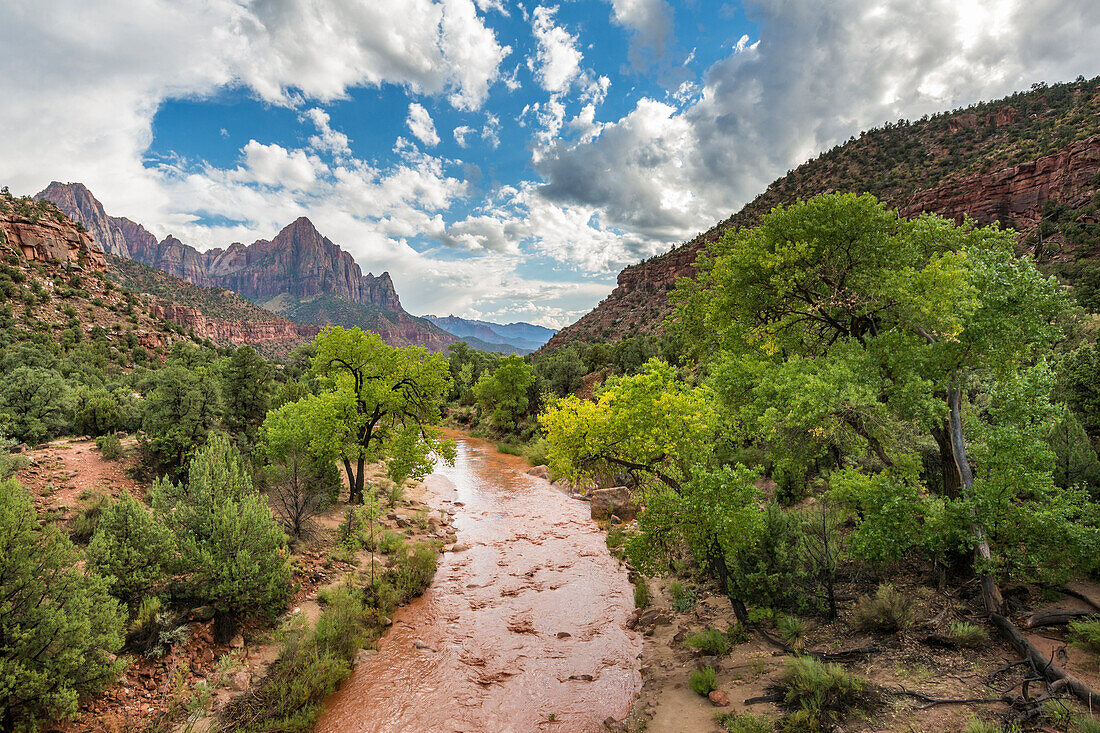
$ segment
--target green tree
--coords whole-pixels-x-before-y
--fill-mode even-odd
[[[1066,407],[1050,432],[1048,438],[1051,450],[1055,453],[1054,480],[1058,486],[1065,488],[1075,485],[1083,485],[1095,492],[1100,485],[1100,463],[1084,429],[1072,410]]]
[[[222,393],[224,397],[224,420],[226,429],[233,435],[243,437],[245,446],[251,446],[256,442],[259,429],[269,408],[273,389],[273,368],[251,346],[243,345],[236,349],[225,366],[222,381]]]
[[[216,382],[205,365],[192,369],[177,363],[171,363],[153,374],[151,390],[145,400],[142,419],[143,449],[149,461],[156,468],[176,478],[182,476],[185,468],[194,451],[204,445],[208,433],[219,424],[222,408],[221,396]]]
[[[113,595],[125,601],[130,601],[154,587],[164,579],[173,562],[173,542],[169,530],[151,515],[147,508],[124,491],[121,498],[103,511],[87,549],[88,565],[98,574],[108,579]]]
[[[212,433],[206,445],[197,451],[189,466],[187,482],[176,485],[162,477],[149,491],[149,500],[160,518],[173,532],[179,556],[179,568],[185,575],[194,595],[205,600],[220,610],[236,614],[255,612],[274,615],[283,607],[291,591],[289,561],[285,538],[264,498],[254,489],[248,464],[225,433]]]
[[[68,387],[60,375],[55,371],[38,367],[18,366],[5,375],[0,382],[0,415],[6,426],[6,432],[18,440],[32,444],[44,442],[61,434],[68,428],[71,414],[70,395]]]
[[[265,454],[271,463],[270,470],[271,497],[285,529],[291,537],[299,538],[308,532],[312,519],[338,499],[340,480],[335,464],[339,454],[339,444],[333,440],[327,442],[311,423],[313,412],[311,395],[301,401],[287,403],[267,414],[261,433]]]
[[[394,348],[388,345],[376,333],[330,326],[315,338],[312,370],[314,375],[325,382],[322,393],[279,408],[294,410],[312,429],[311,445],[319,452],[334,450],[344,465],[349,485],[349,502],[363,503],[365,483],[365,466],[368,461],[385,460],[392,452],[396,441],[402,436],[415,435],[423,456],[443,451],[445,443],[432,428],[441,418],[441,404],[452,384],[447,361],[441,354],[430,354],[421,347]]]
[[[23,487],[11,479],[0,486],[0,729],[7,731],[34,730],[39,723],[76,717],[79,695],[97,692],[120,671],[120,665],[113,661],[113,655],[121,647],[125,617],[117,601],[109,595],[105,579],[80,569],[78,549],[54,526],[41,527],[32,504]]]
[[[483,372],[474,387],[474,394],[481,409],[488,413],[493,425],[502,431],[513,430],[517,421],[527,414],[529,403],[528,390],[535,380],[531,367],[519,356],[512,354],[500,360],[499,365],[491,374]]]

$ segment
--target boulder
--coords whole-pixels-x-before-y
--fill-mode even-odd
[[[192,621],[204,622],[212,620],[215,614],[215,609],[211,606],[205,605],[190,609],[189,616]]]
[[[725,707],[729,706],[730,702],[728,695],[724,692],[720,690],[713,690],[707,695],[712,704],[717,707]]]
[[[527,474],[540,478],[548,480],[549,478],[549,470],[547,466],[543,465],[539,465],[534,467],[527,471]]]
[[[242,691],[249,688],[251,681],[251,674],[247,671],[241,670],[232,674],[230,678],[230,688],[236,691]]]
[[[629,489],[623,486],[603,489],[595,489],[589,492],[592,519],[603,520],[608,520],[614,515],[625,521],[633,520],[637,512],[637,507],[632,503]]]

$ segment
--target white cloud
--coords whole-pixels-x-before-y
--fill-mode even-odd
[[[532,194],[560,207],[578,207],[599,212],[601,226],[578,231],[569,255],[583,262],[599,261],[608,250],[607,231],[623,232],[614,253],[639,259],[688,238],[737,210],[787,169],[869,127],[1001,96],[1041,80],[1055,81],[1100,73],[1100,47],[1090,41],[1100,26],[1100,4],[1083,0],[1075,2],[996,0],[956,3],[943,0],[840,1],[833,3],[797,3],[757,0],[746,11],[759,29],[758,41],[743,37],[733,44],[731,54],[707,70],[701,87],[683,86],[673,96],[682,108],[643,98],[629,114],[576,141],[557,136],[535,151],[535,164],[547,181]],[[591,132],[582,113],[575,125]]]
[[[641,68],[655,61],[659,61],[664,54],[669,40],[673,33],[673,13],[666,0],[610,0],[612,7],[612,20],[618,25],[631,29],[633,33],[630,50],[630,59],[636,68]]]
[[[477,131],[473,128],[466,125],[453,128],[453,136],[456,142],[460,147],[464,148],[468,147],[468,138]]]
[[[552,93],[566,92],[580,73],[583,55],[576,47],[577,38],[555,23],[557,6],[550,7],[539,5],[533,12],[532,31],[538,43],[537,55],[528,59],[528,65],[543,89]]]
[[[310,137],[310,145],[316,150],[330,153],[339,157],[349,156],[351,152],[347,135],[331,128],[329,114],[320,108],[312,108],[306,111],[305,116],[312,121],[317,130],[317,134]]]
[[[415,102],[410,104],[406,123],[412,134],[424,144],[430,147],[439,144],[440,138],[436,131],[434,123],[429,113],[421,104]]]
[[[315,156],[310,156],[301,150],[289,151],[278,144],[264,145],[253,139],[249,141],[243,149],[243,166],[234,171],[234,179],[242,182],[281,187],[291,190],[304,190],[316,181],[319,175],[328,172],[327,167]]]

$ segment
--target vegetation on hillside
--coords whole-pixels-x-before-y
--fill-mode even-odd
[[[645,506],[625,546],[638,569],[659,574],[686,558],[727,597],[738,619],[790,653],[793,649],[756,624],[752,608],[837,618],[839,579],[864,571],[886,576],[916,566],[930,577],[948,567],[955,583],[977,582],[985,612],[997,630],[1037,665],[1041,656],[1012,625],[1001,588],[1018,583],[1053,584],[1100,575],[1100,486],[1095,481],[1095,452],[1084,429],[1058,428],[1095,418],[1084,398],[1057,403],[1055,387],[1070,363],[1094,379],[1089,346],[1074,338],[1083,317],[1057,283],[1041,274],[1032,259],[1016,256],[1012,234],[995,227],[962,226],[932,215],[905,220],[870,195],[831,194],[772,210],[757,227],[730,232],[699,258],[699,277],[676,288],[677,316],[668,324],[681,348],[682,367],[652,358],[637,373],[608,378],[590,400],[573,396],[551,401],[541,417],[551,469],[559,476],[606,485],[627,481]],[[896,633],[911,621],[893,589],[886,586],[855,609],[851,623]],[[1088,697],[1088,686],[1050,666],[1036,668],[1080,697]],[[823,719],[803,730],[827,730],[830,720]]]

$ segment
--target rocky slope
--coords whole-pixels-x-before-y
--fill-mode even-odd
[[[1,286],[6,300],[23,302],[19,310],[9,308],[13,327],[20,332],[78,330],[86,336],[98,326],[109,341],[116,338],[156,351],[179,339],[191,337],[226,344],[251,344],[269,351],[283,351],[311,339],[319,327],[303,326],[262,309],[234,293],[214,288],[201,288],[164,273],[114,255],[106,254],[83,226],[70,220],[53,203],[0,194],[0,250],[7,252]],[[31,296],[16,297],[16,291],[30,290]]]
[[[320,234],[309,219],[302,217],[287,226],[272,240],[259,240],[250,245],[234,243],[225,249],[217,248],[201,252],[171,235],[159,241],[142,226],[124,218],[107,216],[102,205],[83,184],[54,182],[34,197],[52,201],[74,220],[82,223],[106,251],[135,260],[201,286],[217,286],[235,291],[254,301],[261,301],[283,293],[303,298],[325,293],[390,310],[400,310],[399,300],[388,273],[364,275],[351,255]]]
[[[34,198],[53,202],[76,221],[81,222],[106,250],[162,271],[199,287],[227,289],[304,326],[327,325],[358,326],[376,331],[393,346],[420,345],[442,351],[457,338],[423,320],[404,312],[390,275],[364,274],[352,256],[319,232],[308,218],[302,217],[288,225],[271,240],[259,240],[249,245],[238,243],[202,252],[170,235],[159,241],[147,229],[126,218],[107,216],[101,204],[83,184],[53,182]],[[269,332],[268,327],[257,329],[244,328],[239,333]],[[198,309],[207,319],[218,314]],[[199,323],[198,317],[188,317],[189,322]]]
[[[671,309],[668,296],[678,278],[692,276],[694,261],[707,242],[716,240],[726,230],[753,225],[774,206],[833,191],[871,192],[908,217],[927,211],[958,219],[967,216],[983,224],[997,221],[1020,231],[1021,247],[1036,249],[1045,209],[1055,204],[1081,210],[1075,218],[1078,228],[1094,226],[1092,209],[1100,184],[1100,83],[1100,77],[1047,87],[1042,84],[1025,93],[912,122],[904,120],[866,133],[811,160],[772,183],[764,193],[707,232],[659,257],[625,268],[618,276],[616,289],[592,311],[554,336],[546,347],[555,348],[573,341],[613,341],[630,335],[658,331]],[[1087,256],[1100,233],[1090,231],[1067,238],[1054,231],[1054,253],[1044,240],[1044,255],[1065,261]],[[1090,246],[1065,246],[1073,238]]]

